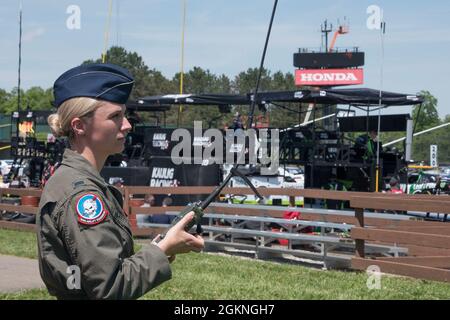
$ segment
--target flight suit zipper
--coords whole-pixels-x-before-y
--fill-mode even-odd
[[[125,215],[122,208],[120,204],[114,195],[108,187],[106,190],[107,197],[110,202],[113,202],[114,208],[116,210],[112,210],[110,213],[113,219],[119,227],[125,231],[130,238],[131,241],[133,241],[132,234],[128,224],[128,220],[126,220]]]

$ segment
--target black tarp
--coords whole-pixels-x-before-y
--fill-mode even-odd
[[[256,102],[259,104],[275,102],[294,102],[305,103],[328,104],[345,104],[375,107],[379,106],[379,90],[364,88],[354,88],[352,89],[339,89],[307,90],[285,91],[262,92],[257,95]],[[150,96],[137,99],[137,103],[150,109],[155,106],[176,104],[199,105],[247,105],[251,104],[253,98],[253,94],[241,95],[199,94],[201,95],[187,94],[168,94],[170,95]],[[419,104],[423,101],[421,97],[414,95],[382,91],[381,98],[381,106],[395,106]]]
[[[293,91],[273,92],[263,92],[258,94],[256,100],[258,103],[263,102],[267,103],[274,102],[297,102],[323,104],[328,104],[332,105],[337,104],[345,104],[375,107],[379,105],[380,90],[364,88],[357,88],[355,89],[327,89],[314,91],[306,90]],[[381,96],[381,106],[388,106],[411,105],[422,103],[421,97],[414,95],[412,95],[382,91]]]
[[[247,96],[238,95],[220,94],[202,94],[198,95],[194,94],[170,94],[166,95],[150,96],[139,98],[136,102],[138,105],[149,106],[169,105],[174,104],[201,105],[244,105],[249,103]]]

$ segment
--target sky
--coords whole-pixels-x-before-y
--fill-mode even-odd
[[[303,1],[299,0],[279,0],[264,66],[272,71],[294,72],[293,55],[300,48],[321,47],[320,26],[326,18],[335,27],[345,19],[350,28],[350,32],[337,38],[336,47],[356,47],[365,52],[365,87],[403,93],[414,94],[421,90],[429,90],[438,100],[438,111],[441,118],[450,113],[450,97],[447,93],[450,74],[450,2],[443,0],[424,1],[414,0],[332,0]],[[36,85],[48,89],[60,74],[85,60],[100,58],[104,48],[110,0],[22,0],[23,13],[21,85],[24,90]],[[186,0],[184,71],[196,66],[233,78],[240,72],[259,65],[273,4],[273,0]],[[169,79],[181,69],[182,0],[113,0],[112,5],[108,46],[117,45],[138,53],[149,67],[159,70]],[[0,87],[8,91],[17,86],[19,25],[18,20],[19,0],[0,0]],[[369,17],[366,9],[371,5],[377,5],[382,9],[386,27],[383,56],[380,31],[368,29],[366,23]],[[394,113],[411,113],[411,107],[397,107],[383,112]],[[73,5],[80,10],[79,26],[73,23]]]

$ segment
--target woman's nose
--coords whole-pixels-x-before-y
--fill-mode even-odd
[[[124,117],[124,122],[123,120],[121,131],[125,132],[129,132],[132,128],[130,122],[126,119],[128,118]]]

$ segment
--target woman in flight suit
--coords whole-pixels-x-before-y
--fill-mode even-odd
[[[133,247],[133,240],[128,220],[122,209],[123,199],[119,190],[105,182],[99,173],[108,156],[123,151],[125,138],[131,127],[125,116],[125,104],[130,94],[134,81],[128,70],[110,64],[89,64],[70,69],[59,77],[54,84],[54,93],[57,112],[49,117],[49,124],[56,137],[67,136],[71,147],[66,149],[60,166],[46,184],[41,197],[37,219],[39,262],[41,276],[50,293],[60,299],[135,299],[172,277],[169,260],[177,254],[202,250],[205,241],[199,236],[194,236],[184,231],[184,227],[193,217],[193,213],[186,215],[178,224],[171,228],[160,242],[146,246],[135,254]]]

